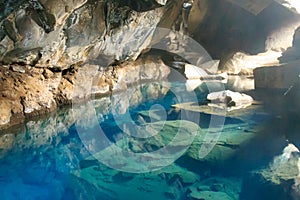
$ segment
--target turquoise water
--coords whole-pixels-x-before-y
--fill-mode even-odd
[[[193,100],[195,94],[199,104],[203,104],[208,91],[205,85],[200,88],[192,95],[184,89],[184,83],[172,83],[169,90],[154,84],[146,84],[136,87],[125,94],[121,93],[112,98],[107,98],[92,101],[93,109],[86,108],[87,104],[72,109],[83,109],[78,111],[83,118],[78,118],[71,108],[52,113],[40,119],[29,121],[19,126],[1,133],[0,148],[0,183],[1,199],[127,199],[227,199],[297,199],[292,190],[294,182],[294,177],[287,179],[276,185],[257,172],[269,168],[275,156],[280,156],[287,145],[292,142],[297,146],[297,123],[298,115],[288,111],[283,114],[279,111],[274,112],[268,108],[258,106],[238,114],[224,118],[224,126],[216,144],[211,152],[203,158],[199,158],[199,149],[203,144],[212,119],[212,115],[203,113],[178,111],[170,106],[179,102],[187,102]],[[97,135],[88,135],[96,130],[91,116],[96,116],[96,120],[108,142],[115,144],[125,151],[130,151],[135,154],[142,153],[152,153],[169,144],[175,136],[173,131],[178,131],[178,124],[186,128],[179,134],[190,134],[194,142],[191,144],[183,138],[175,142],[168,151],[168,158],[163,157],[159,159],[155,158],[151,165],[147,163],[150,159],[142,158],[138,161],[128,156],[124,161],[118,155],[112,153],[114,149],[110,148],[109,143],[102,144]],[[154,129],[159,128],[158,134],[150,138],[139,138],[139,135],[131,136],[126,135],[124,127],[130,128],[132,124],[144,128],[147,124]],[[129,96],[128,104],[122,105],[125,96],[133,93],[137,91],[141,98],[137,100]],[[187,133],[194,127],[194,123],[187,123],[182,119],[190,119],[199,125],[198,129]],[[174,93],[180,94],[180,101]],[[174,162],[169,162],[174,156]]]

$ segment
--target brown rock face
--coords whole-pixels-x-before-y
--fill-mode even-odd
[[[1,116],[0,121],[0,128],[9,123],[14,124],[22,121],[26,117],[31,117],[46,112],[53,111],[59,105],[68,104],[88,98],[92,95],[107,95],[113,92],[127,89],[133,84],[154,80],[163,80],[168,76],[170,69],[159,59],[155,59],[140,60],[133,62],[126,62],[118,66],[106,68],[96,65],[89,64],[79,65],[74,65],[66,70],[57,72],[52,70],[27,66],[22,68],[21,72],[16,72],[13,67],[8,67],[0,66],[0,76],[1,86],[0,90],[1,94],[0,109]]]
[[[28,67],[24,67],[17,72],[13,69],[17,69],[13,66],[10,68],[5,68],[4,66],[0,66],[1,94],[1,103],[2,113],[4,109],[7,115],[0,115],[3,116],[7,116],[5,122],[0,125],[10,122],[10,117],[12,114],[15,118],[13,121],[17,118],[22,119],[24,115],[32,116],[42,112],[54,110],[56,106],[54,99],[54,94],[58,84],[60,81],[60,74],[53,74],[53,76],[48,76],[47,78],[43,75],[43,71],[47,71],[47,69],[40,69]]]
[[[3,125],[8,123],[9,121],[10,123],[11,111],[11,105],[10,101],[6,100],[1,100],[0,103],[0,125]]]

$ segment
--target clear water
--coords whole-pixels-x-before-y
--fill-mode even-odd
[[[122,143],[124,139],[123,125],[134,122],[136,126],[148,122],[156,123],[162,119],[166,121],[174,121],[180,119],[182,113],[172,109],[171,105],[178,102],[174,91],[184,95],[183,101],[190,101],[190,97],[183,83],[172,83],[171,87],[173,91],[153,90],[153,85],[136,86],[132,91],[126,93],[125,96],[138,90],[141,95],[138,101],[131,98],[128,105],[121,105],[125,98],[123,93],[116,95],[114,101],[110,98],[93,101],[93,112],[86,108],[80,111],[81,116],[85,116],[80,123],[70,108],[62,110],[40,119],[29,121],[22,125],[2,132],[0,144],[0,199],[102,199],[150,199],[243,199],[292,199],[291,190],[294,180],[289,180],[278,185],[273,185],[252,174],[255,171],[267,168],[272,163],[275,156],[280,156],[288,143],[293,142],[297,145],[298,139],[296,133],[298,115],[288,111],[284,113],[264,107],[260,107],[237,117],[235,116],[226,117],[222,133],[219,138],[219,142],[210,153],[202,159],[197,159],[186,152],[173,163],[158,170],[139,173],[130,173],[119,170],[124,168],[114,165],[108,166],[92,156],[101,150],[96,147],[101,143],[94,138],[85,137],[81,134],[93,132],[95,128],[91,123],[90,116],[96,113],[97,121],[108,139],[112,143]],[[203,133],[208,130],[211,118],[210,114],[201,113],[198,123]],[[137,149],[131,146],[131,150],[146,152],[152,152],[160,148],[154,142]],[[204,86],[195,92],[198,102],[203,103],[208,89]],[[160,117],[141,115],[151,110]],[[157,160],[156,165],[166,166],[166,160]],[[84,124],[85,133],[78,131],[78,127]],[[117,162],[119,158],[113,155],[111,160]],[[110,147],[106,144],[101,146],[104,150]],[[139,162],[142,167],[147,160],[144,160]],[[190,149],[197,149],[197,145],[193,145]],[[89,141],[83,141],[83,137],[89,139]],[[136,163],[137,170],[140,164]],[[173,134],[167,132],[163,134]],[[125,147],[130,143],[125,143]],[[130,157],[127,162],[131,162]]]

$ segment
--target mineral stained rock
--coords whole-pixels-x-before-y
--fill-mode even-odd
[[[18,123],[24,119],[24,117],[29,117],[54,110],[59,105],[69,104],[87,98],[92,95],[107,95],[122,90],[126,90],[131,84],[153,80],[164,80],[171,70],[160,60],[152,61],[148,59],[147,61],[139,60],[135,62],[127,62],[115,68],[102,68],[98,65],[87,64],[83,65],[74,65],[68,69],[63,71],[56,71],[52,69],[42,68],[36,68],[28,66],[22,68],[21,72],[15,72],[21,70],[17,68],[0,67],[0,78],[3,82],[0,96],[1,112],[0,126],[5,127],[6,125]]]

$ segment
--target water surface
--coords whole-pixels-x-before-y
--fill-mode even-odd
[[[77,114],[70,108],[52,113],[40,119],[28,121],[22,125],[2,132],[0,142],[0,183],[1,199],[137,199],[270,199],[292,199],[293,191],[287,192],[286,188],[292,189],[295,179],[291,178],[275,185],[261,178],[260,170],[269,169],[275,157],[281,155],[284,148],[290,143],[297,145],[299,141],[296,133],[298,129],[299,116],[294,112],[287,109],[273,109],[267,106],[258,105],[242,111],[244,114],[224,117],[224,126],[216,144],[211,152],[203,158],[199,158],[199,149],[205,142],[205,137],[211,127],[212,114],[185,112],[172,108],[173,104],[197,100],[198,104],[205,104],[205,98],[208,92],[208,88],[205,84],[200,87],[192,94],[185,89],[185,84],[180,82],[167,83],[169,84],[149,83],[132,87],[130,91],[118,93],[113,96],[91,101],[92,109],[85,104],[76,107]],[[128,151],[134,154],[144,154],[150,157],[123,159],[114,154],[115,149],[110,147],[112,143],[124,151]],[[151,154],[168,145],[170,146],[164,157]],[[100,136],[95,130],[95,118],[104,135]],[[267,97],[257,92],[251,92],[254,96],[263,100]],[[151,127],[144,132],[130,127]],[[179,137],[177,141],[172,140],[178,132]],[[275,101],[274,106],[280,107],[282,104]],[[99,139],[105,136],[107,143]],[[150,133],[154,133],[152,137],[146,138]],[[184,131],[180,132],[179,127],[184,127]],[[192,138],[191,145],[188,136]],[[185,121],[190,118],[190,123]],[[152,163],[148,165],[150,159]]]

